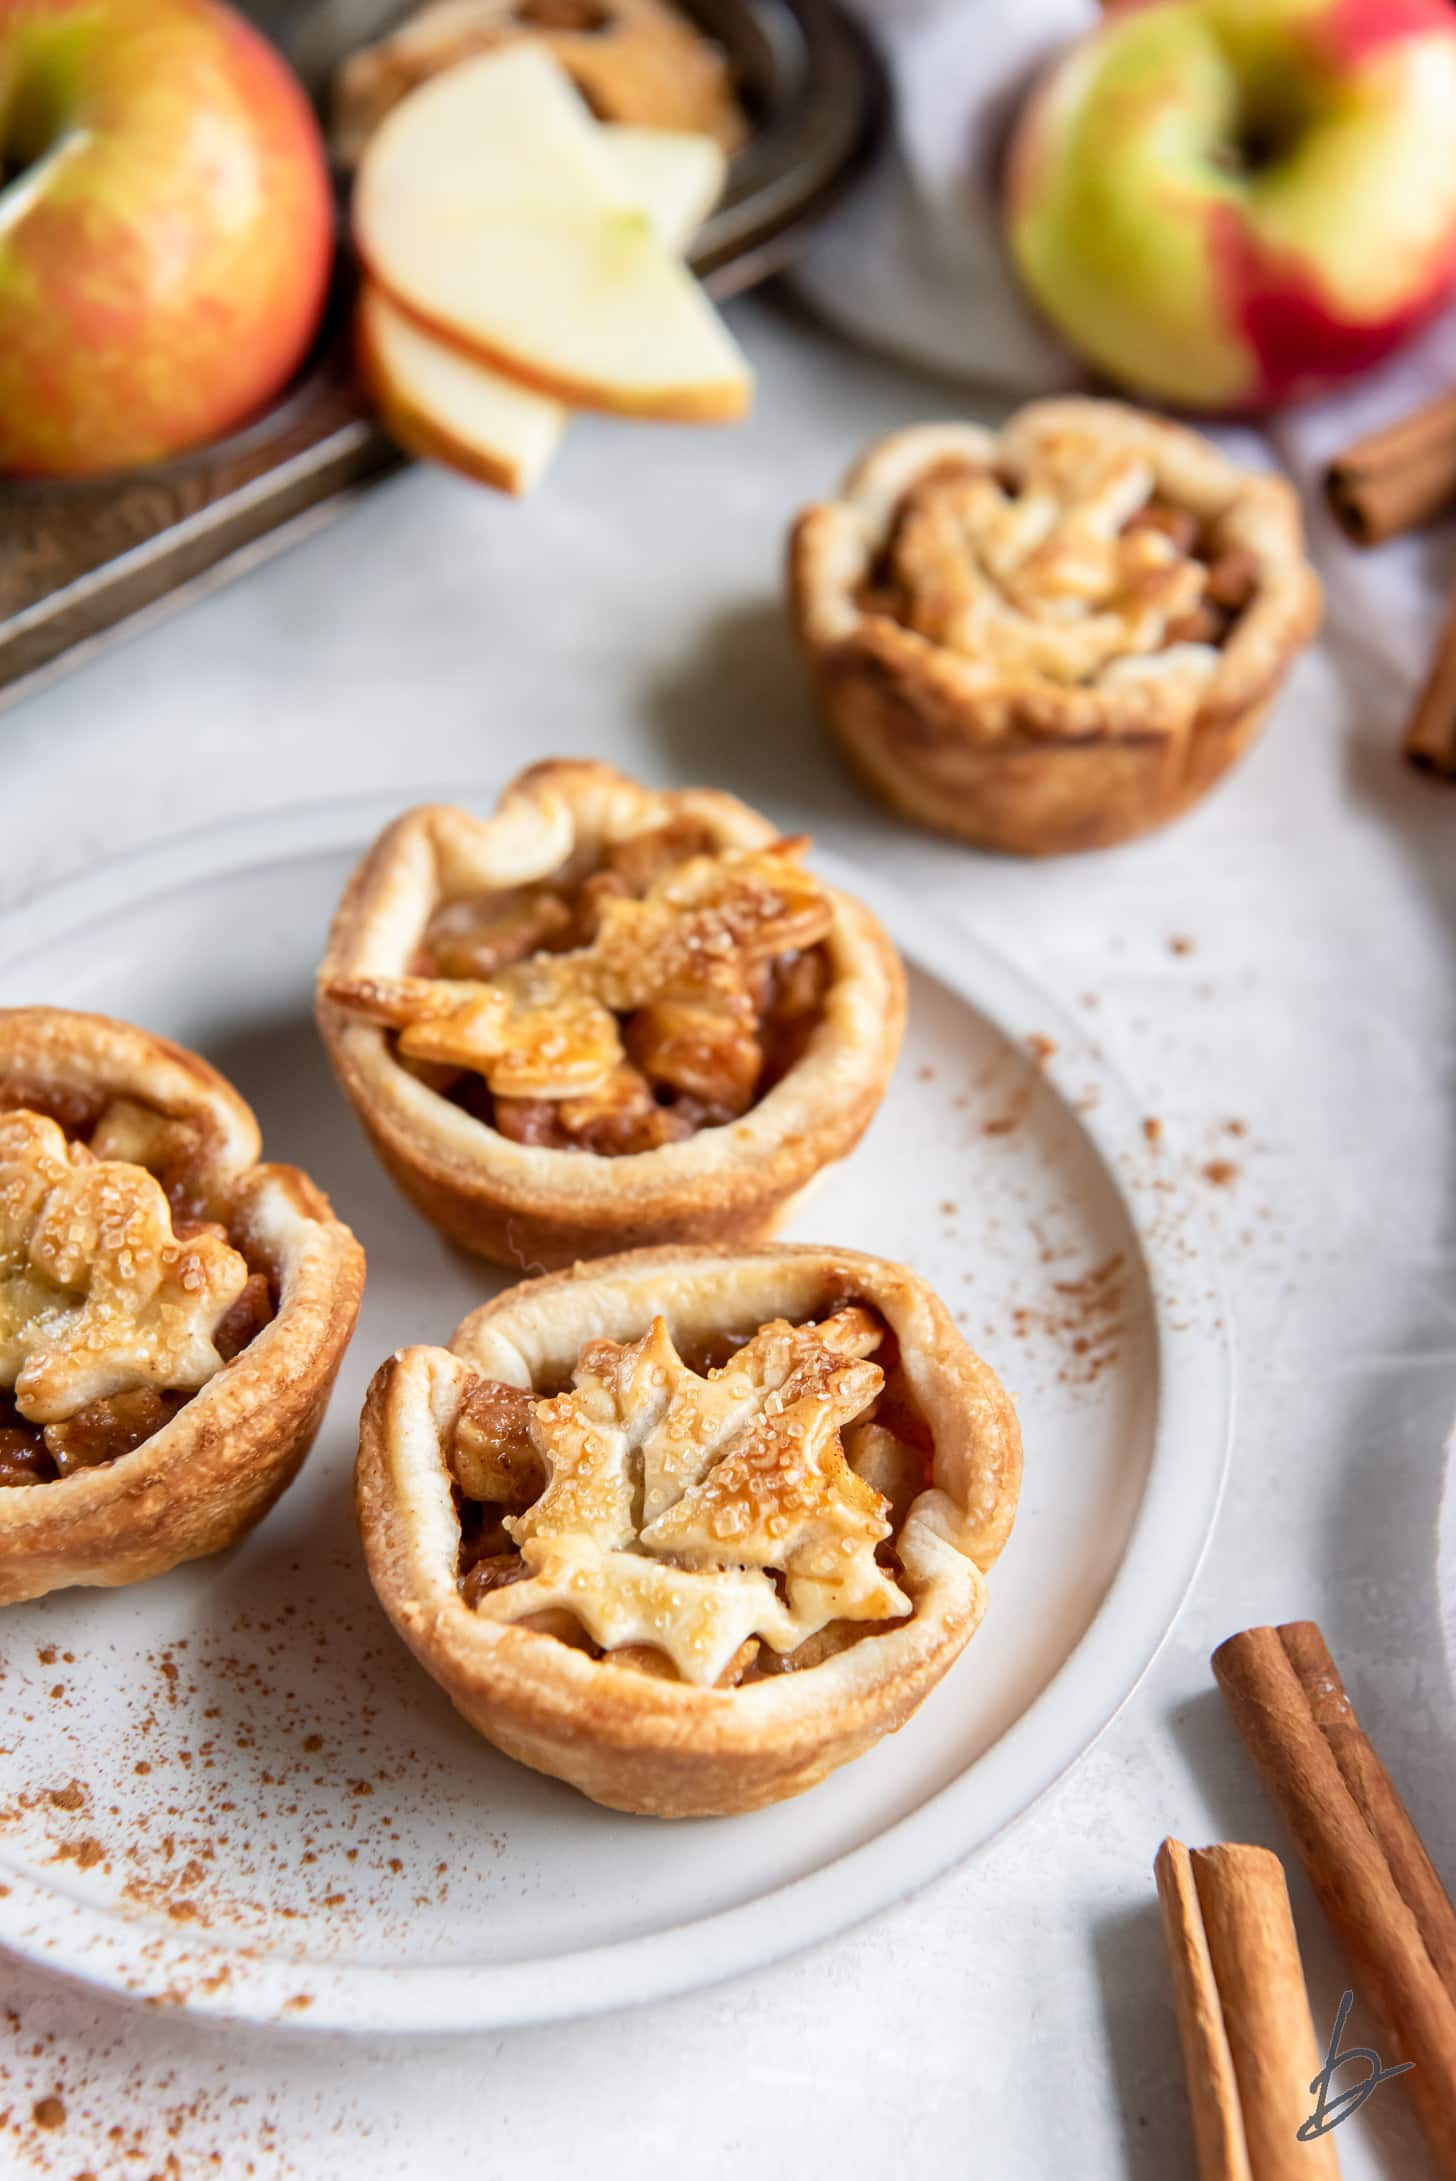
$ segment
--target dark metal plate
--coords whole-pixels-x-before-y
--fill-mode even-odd
[[[398,453],[374,424],[353,382],[347,333],[353,271],[343,252],[325,329],[297,380],[270,409],[225,440],[126,476],[66,484],[0,482],[0,705],[142,613],[161,610],[326,518],[345,492],[400,461]],[[730,57],[754,130],[734,162],[724,200],[700,232],[691,262],[719,298],[742,291],[785,267],[812,226],[850,186],[880,141],[887,104],[883,73],[863,33],[828,0],[688,0],[689,10],[720,42]],[[378,34],[405,11],[394,0],[257,0],[248,11],[278,40],[317,99],[347,51]]]

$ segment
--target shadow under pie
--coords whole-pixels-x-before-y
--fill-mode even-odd
[[[912,821],[987,847],[1036,855],[1105,847],[1171,821],[1198,800],[1254,741],[1296,655],[1316,633],[1321,589],[1306,557],[1296,494],[1282,478],[1241,469],[1198,432],[1116,402],[1071,397],[1029,405],[998,434],[967,422],[916,426],[879,441],[852,469],[837,500],[807,509],[794,524],[789,552],[790,612],[824,714],[851,766],[875,795]]]
[[[265,1513],[296,1472],[315,1436],[356,1318],[363,1282],[363,1251],[309,1178],[293,1166],[259,1163],[260,1135],[252,1109],[206,1061],[144,1031],[106,1017],[35,1006],[0,1011],[0,1603],[19,1602],[71,1584],[113,1586],[142,1579],[231,1544]]]
[[[552,761],[521,775],[488,819],[445,805],[408,811],[383,833],[351,880],[336,915],[318,984],[318,1019],[331,1062],[385,1166],[415,1206],[450,1238],[495,1261],[535,1268],[648,1242],[755,1240],[770,1232],[814,1173],[852,1149],[883,1098],[904,1022],[904,974],[889,938],[863,905],[823,883],[804,862],[805,838],[786,839],[749,807],[716,790],[650,791],[601,763]]]
[[[369,1574],[393,1625],[470,1723],[504,1752],[614,1808],[664,1817],[749,1811],[800,1792],[904,1723],[965,1647],[986,1606],[985,1576],[1011,1532],[1022,1457],[1014,1407],[990,1368],[967,1348],[936,1295],[906,1268],[861,1253],[794,1246],[737,1251],[684,1248],[634,1251],[520,1285],[471,1314],[446,1348],[406,1348],[375,1374],[363,1415],[355,1491]]]

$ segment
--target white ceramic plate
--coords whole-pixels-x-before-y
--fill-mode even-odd
[[[205,1052],[258,1108],[268,1153],[308,1168],[360,1234],[370,1261],[364,1313],[321,1437],[300,1480],[243,1547],[129,1591],[63,1593],[0,1615],[0,1941],[80,1978],[215,2014],[341,2029],[450,2029],[550,2018],[662,1995],[746,1969],[841,1928],[917,1886],[1008,1824],[1090,1744],[1148,1667],[1192,1580],[1216,1511],[1231,1424],[1231,1357],[1212,1260],[1128,1093],[1046,996],[964,933],[938,930],[863,873],[816,862],[876,906],[911,966],[911,1029],[887,1103],[858,1152],[813,1189],[790,1232],[904,1258],[932,1281],[1020,1399],[1027,1463],[1017,1530],[992,1578],[987,1619],[962,1660],[902,1733],[801,1798],[748,1818],[667,1825],[606,1812],[499,1756],[469,1731],[392,1635],[365,1580],[350,1500],[355,1421],[369,1373],[399,1343],[444,1338],[500,1278],[438,1239],[393,1192],[334,1087],[310,1020],[311,977],[336,895],[360,848],[396,806],[356,803],[253,820],[96,871],[0,923],[0,1003],[47,1002],[126,1016]]]

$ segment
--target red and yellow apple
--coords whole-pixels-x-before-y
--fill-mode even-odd
[[[265,403],[295,371],[320,322],[332,256],[332,203],[322,137],[301,88],[267,40],[220,0],[0,0],[0,470],[35,475],[88,474],[141,463],[222,434]]]
[[[1181,406],[1223,411],[1266,408],[1325,388],[1379,361],[1436,312],[1456,281],[1456,11],[1447,0],[1123,0],[1057,63],[1034,94],[1013,138],[1008,179],[1010,244],[1026,286],[1045,315],[1088,360],[1127,387]]]

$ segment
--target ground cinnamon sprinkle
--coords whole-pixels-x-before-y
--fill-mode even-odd
[[[1164,1130],[1162,1120],[1155,1116],[1145,1116],[1142,1125],[1144,1136],[1149,1145],[1156,1147],[1162,1142]]]
[[[1095,1383],[1117,1360],[1120,1350],[1125,1290],[1125,1262],[1119,1252],[1075,1278],[1052,1282],[1049,1299],[1039,1306],[1017,1306],[1012,1313],[1012,1330],[1019,1340],[1038,1334],[1055,1342],[1063,1357],[1057,1376],[1063,1384],[1087,1386]]]
[[[92,1869],[105,1862],[105,1852],[100,1841],[95,1836],[87,1836],[79,1840],[59,1844],[51,1860],[58,1863],[72,1861],[82,1870]]]
[[[283,2162],[274,2115],[234,2088],[225,2056],[210,2063],[215,2086],[178,2096],[176,2069],[165,2062],[140,2065],[127,2059],[132,2040],[124,2028],[107,2041],[103,2031],[80,2043],[46,2024],[46,2001],[38,1997],[33,2020],[24,2021],[14,2006],[0,2010],[0,2170],[8,2178],[25,2173],[50,2181],[195,2181],[212,2174],[224,2181],[284,2181],[297,2170]],[[297,2012],[307,2005],[310,1995],[299,1993]]]
[[[1201,1170],[1204,1179],[1214,1186],[1223,1187],[1231,1186],[1239,1177],[1241,1169],[1235,1162],[1225,1158],[1218,1158],[1206,1162]]]
[[[1197,942],[1190,936],[1185,934],[1174,934],[1168,940],[1169,951],[1175,956],[1186,957],[1194,953]]]
[[[119,1688],[82,1680],[57,1710],[44,1704],[33,1652],[9,1659],[7,1777],[25,1784],[0,1789],[0,1837],[32,1869],[60,1863],[85,1876],[95,1893],[141,1921],[133,1989],[156,2005],[184,2005],[222,1990],[236,1969],[211,1951],[213,1934],[232,1945],[308,1953],[345,1944],[354,1925],[404,1941],[418,1921],[418,1874],[398,1852],[413,1826],[441,1827],[441,1803],[463,1792],[458,1748],[436,1739],[417,1747],[420,1696],[413,1669],[379,1620],[357,1548],[311,1566],[308,1600],[300,1604],[301,1562],[282,1565],[231,1614],[157,1648]],[[453,1876],[500,1857],[499,1841],[474,1829],[464,1834]],[[438,1871],[421,1897],[437,1908],[447,1899],[453,1879]],[[0,2111],[25,2112],[41,2084],[8,2101],[0,2080]],[[87,1761],[105,1767],[105,1796],[83,1773]],[[327,1932],[304,1936],[309,1917],[329,1919]],[[346,1655],[346,1675],[319,1673]],[[458,1837],[446,1815],[441,1847]],[[0,2174],[9,2172],[0,2121]],[[57,2181],[74,2181],[78,2157]],[[380,1809],[386,1784],[394,1809]]]

